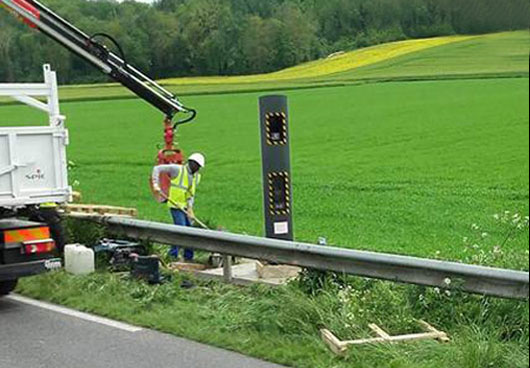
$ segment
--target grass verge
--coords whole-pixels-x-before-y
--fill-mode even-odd
[[[323,288],[314,289],[312,281],[307,279],[279,288],[256,286],[241,288],[215,283],[197,283],[195,289],[187,290],[180,288],[183,275],[175,275],[171,283],[153,287],[112,274],[100,273],[87,277],[76,277],[59,272],[23,280],[17,290],[24,295],[60,304],[239,352],[288,366],[302,368],[421,368],[444,367],[475,368],[480,367],[523,368],[528,366],[528,303],[486,298],[461,294],[455,291],[451,294],[435,290],[359,279],[323,278]],[[416,332],[415,319],[424,319],[450,334],[452,342],[446,345],[429,341],[414,344],[368,346],[352,349],[347,357],[339,358],[330,353],[319,338],[319,328],[327,327],[343,339],[369,336],[368,323],[377,323],[393,334]]]

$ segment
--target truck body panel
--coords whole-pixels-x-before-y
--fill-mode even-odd
[[[45,127],[0,127],[0,207],[11,207],[33,205],[51,202],[58,203],[64,203],[68,201],[71,195],[71,189],[68,185],[66,146],[68,142],[68,134],[65,128]]]

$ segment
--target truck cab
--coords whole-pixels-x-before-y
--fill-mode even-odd
[[[68,143],[68,133],[64,125],[65,117],[60,115],[56,74],[51,69],[49,65],[44,65],[44,84],[0,84],[0,96],[12,98],[20,102],[45,112],[49,115],[49,124],[45,126],[21,126],[15,121],[4,121],[0,106],[0,297],[14,290],[19,278],[33,275],[62,267],[57,249],[60,242],[57,235],[56,221],[46,221],[56,217],[49,214],[56,212],[56,205],[70,201],[72,190],[68,184],[66,150]]]

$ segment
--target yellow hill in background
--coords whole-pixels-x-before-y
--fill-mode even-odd
[[[357,50],[326,59],[322,59],[272,73],[246,76],[228,76],[177,78],[162,80],[162,83],[171,85],[230,84],[256,83],[319,77],[343,72],[381,62],[401,56],[431,48],[471,39],[478,36],[450,36],[434,38],[402,41],[384,44]]]

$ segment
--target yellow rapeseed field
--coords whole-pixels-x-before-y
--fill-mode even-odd
[[[323,76],[348,71],[354,69],[430,48],[470,39],[477,36],[449,36],[434,38],[402,41],[384,44],[357,50],[332,57],[311,62],[276,72],[272,73],[246,76],[241,76],[176,78],[163,80],[163,84],[176,85],[192,85],[235,84],[268,82],[320,77]]]

